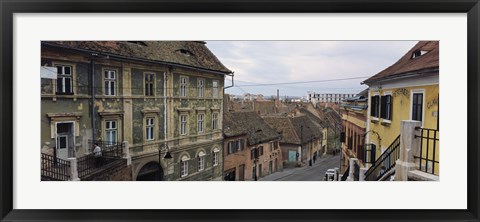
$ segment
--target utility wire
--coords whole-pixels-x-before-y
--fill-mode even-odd
[[[242,85],[242,87],[255,86],[259,86],[278,85],[283,85],[300,84],[313,83],[324,82],[341,81],[358,79],[362,79],[370,77],[371,76],[366,76],[362,77],[358,77],[344,78],[334,79],[316,80],[309,81],[293,82],[275,83],[260,83],[248,85]]]

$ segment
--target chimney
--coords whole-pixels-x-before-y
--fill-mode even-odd
[[[277,108],[280,107],[279,93],[279,89],[277,89],[277,94],[276,103],[275,104]]]

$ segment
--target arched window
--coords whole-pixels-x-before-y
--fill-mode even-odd
[[[182,157],[180,161],[180,165],[181,169],[180,168],[181,173],[181,177],[184,177],[188,175],[188,161],[191,159],[186,155],[182,156]]]
[[[198,166],[198,171],[203,171],[205,168],[205,153],[204,151],[200,151],[198,154],[198,164],[197,168]]]

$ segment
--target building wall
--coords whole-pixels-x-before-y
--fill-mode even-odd
[[[151,160],[152,156],[158,156],[159,149],[163,153],[165,142],[173,156],[172,160],[161,160],[161,165],[165,170],[164,174],[166,180],[217,180],[221,179],[223,170],[220,165],[214,166],[212,162],[213,150],[219,150],[219,163],[222,163],[222,142],[223,92],[224,76],[196,70],[169,67],[155,64],[146,64],[127,61],[117,61],[111,58],[95,57],[94,66],[94,87],[95,97],[94,106],[95,130],[92,137],[92,117],[90,103],[91,95],[91,56],[86,54],[72,53],[66,50],[59,50],[47,47],[42,47],[42,65],[52,66],[56,64],[72,65],[73,71],[73,95],[55,95],[55,80],[41,79],[41,142],[42,152],[52,153],[55,145],[55,123],[61,121],[71,121],[75,123],[75,148],[77,157],[85,155],[92,148],[88,140],[106,140],[105,129],[105,120],[117,120],[117,141],[128,141],[132,158],[134,162],[132,169],[133,181],[142,167]],[[104,69],[111,69],[116,71],[116,87],[115,96],[108,96],[104,94]],[[180,158],[184,155],[190,156],[192,162],[189,166],[189,175],[185,177],[180,177],[179,166]],[[145,73],[154,73],[154,96],[145,96]],[[204,172],[196,172],[195,165],[196,156],[202,150],[206,155],[206,166]],[[154,140],[146,141],[146,117],[154,118]],[[183,136],[179,135],[180,116],[184,111],[188,116],[188,134]],[[187,96],[180,97],[179,76],[186,76],[188,80]],[[197,113],[204,113],[204,133],[197,132]],[[204,97],[198,97],[197,83],[198,78],[204,79]],[[212,113],[218,113],[218,128],[213,131],[212,118]],[[213,80],[218,81],[218,97],[212,98]],[[167,138],[164,137],[167,129]]]
[[[344,108],[342,111],[342,121],[343,131],[345,134],[345,142],[342,142],[342,159],[341,172],[344,172],[348,166],[350,158],[355,158],[359,159],[359,163],[362,168],[364,165],[364,156],[365,136],[367,124],[367,110],[353,110],[349,108]],[[353,139],[349,141],[349,137],[352,137]]]
[[[225,173],[235,171],[235,180],[239,180],[241,176],[240,173],[240,166],[243,165],[245,166],[244,171],[245,169],[244,179],[247,180],[252,179],[252,176],[246,177],[247,171],[248,170],[247,166],[253,166],[253,161],[250,157],[250,147],[247,146],[247,136],[245,135],[235,137],[226,137],[224,140],[224,147],[223,151],[224,157],[224,163],[223,170]],[[228,155],[228,146],[229,142],[239,141],[237,140],[243,140],[244,148],[242,151],[236,152]]]
[[[400,125],[402,120],[411,120],[411,113],[412,93],[418,91],[424,92],[423,107],[423,128],[437,129],[438,104],[439,88],[438,83],[436,84],[414,86],[392,87],[393,88],[386,87],[379,90],[370,90],[369,95],[370,97],[376,94],[383,95],[391,93],[393,102],[391,124],[382,119],[375,120],[370,114],[371,100],[369,105],[368,120],[368,126],[370,131],[378,132],[380,139],[378,139],[376,135],[368,134],[367,143],[373,143],[377,145],[376,155],[377,159],[381,155],[382,151],[388,147],[400,133]]]

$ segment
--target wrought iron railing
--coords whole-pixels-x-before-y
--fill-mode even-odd
[[[41,153],[41,172],[42,180],[51,180],[66,181],[70,179],[70,162],[56,157],[54,156],[43,153]]]
[[[415,138],[420,138],[420,147],[419,156],[415,155],[414,158],[417,159],[418,163],[419,170],[430,174],[439,175],[439,130],[418,127],[414,129],[421,131],[420,135],[415,135]]]
[[[370,181],[376,181],[380,179],[395,166],[396,160],[398,160],[400,155],[400,134],[391,144],[381,155],[373,164],[367,171],[365,174],[365,180]]]
[[[96,159],[93,153],[88,154],[77,159],[77,163],[78,173],[79,178],[84,178],[87,176],[99,171],[105,166],[112,162],[114,162],[119,159],[122,159],[123,155],[123,143],[114,143],[102,141],[89,141],[91,145],[98,144],[102,149],[102,156],[98,159]]]
[[[359,181],[359,177],[360,167],[358,163],[356,162],[354,162],[354,174],[353,172],[354,177],[354,181]]]
[[[350,167],[349,165],[343,174],[341,178],[341,181],[346,181],[346,180],[348,177],[349,172],[350,168]]]

